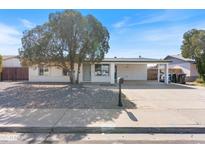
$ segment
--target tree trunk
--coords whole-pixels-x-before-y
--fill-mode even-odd
[[[78,63],[77,76],[76,83],[79,84],[79,77],[80,71],[81,63]]]
[[[71,84],[74,84],[74,62],[71,62],[70,65],[71,70],[70,79]]]

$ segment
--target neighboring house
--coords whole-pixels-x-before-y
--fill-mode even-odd
[[[13,55],[5,56],[7,55],[3,56],[3,67],[11,68],[18,67],[22,67],[19,59],[18,56]]]
[[[22,80],[28,80],[28,68],[22,67],[22,65],[21,65],[19,57],[14,55],[11,55],[7,56],[3,56],[3,68],[1,76],[2,76],[2,80],[9,80],[13,81]]]
[[[144,58],[106,58],[101,61],[102,62],[96,63],[83,63],[82,67],[80,68],[80,72],[79,81],[82,82],[100,82],[115,83],[118,77],[122,77],[126,80],[147,80],[147,65],[150,64],[157,64],[164,65],[166,69],[166,81],[164,82],[168,83],[168,63],[171,61],[165,60],[154,59]],[[29,67],[29,81],[34,82],[68,82],[71,80],[70,79],[67,72],[61,68],[57,66],[55,67],[45,67],[31,66],[33,67]],[[75,77],[77,74],[77,64],[75,64]]]
[[[169,60],[173,61],[169,63],[169,68],[177,68],[182,70],[182,72],[186,74],[187,78],[186,80],[188,81],[192,81],[196,80],[196,79],[199,75],[197,70],[195,60],[187,58],[182,57],[182,55],[180,54],[176,55],[169,55],[163,59],[165,60]]]

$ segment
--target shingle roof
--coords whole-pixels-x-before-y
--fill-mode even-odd
[[[164,58],[164,59],[168,59],[166,58],[170,57],[174,58],[187,62],[195,63],[195,60],[194,59],[186,58],[185,58],[180,54],[176,55],[169,55]]]
[[[171,62],[168,60],[158,59],[146,58],[105,58],[101,61],[106,62]]]
[[[106,62],[154,62],[152,63],[157,62],[171,62],[168,60],[161,59],[145,58],[105,58],[101,61]],[[14,55],[4,55],[3,58],[3,60],[5,60],[14,58],[18,58],[18,56]]]

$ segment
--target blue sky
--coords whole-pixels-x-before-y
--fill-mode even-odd
[[[108,29],[110,33],[110,48],[109,52],[105,57],[138,57],[140,54],[142,57],[157,58],[162,58],[169,54],[176,54],[180,53],[180,46],[182,42],[183,33],[193,28],[205,29],[205,10],[79,10],[83,15],[91,14],[98,18]],[[21,42],[22,32],[35,26],[43,23],[48,20],[48,14],[61,10],[0,10],[0,54],[9,55],[18,54],[18,48],[21,47]]]

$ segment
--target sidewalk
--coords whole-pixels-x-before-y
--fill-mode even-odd
[[[24,109],[6,108],[2,108],[0,111],[0,132],[38,133],[47,133],[51,132],[60,133],[115,133],[158,133],[162,132],[167,133],[205,133],[205,109],[180,109],[176,110],[168,109],[113,109]]]

